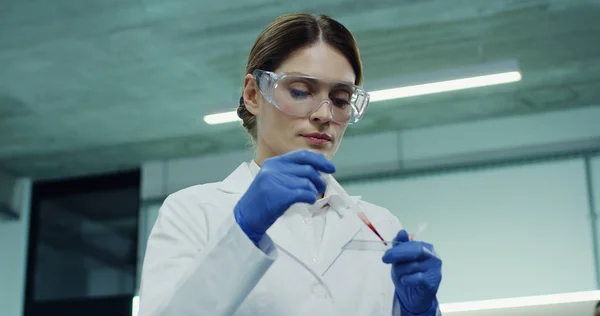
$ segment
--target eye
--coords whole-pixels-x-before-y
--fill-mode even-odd
[[[330,97],[335,106],[342,107],[344,107],[350,104],[350,98],[351,94],[346,91],[342,90],[340,90],[332,93]]]
[[[305,98],[309,96],[310,96],[310,92],[303,90],[292,88],[290,88],[289,91],[290,95],[294,98]]]
[[[331,99],[334,105],[341,108],[344,108],[349,105],[349,101],[344,99],[337,98],[333,98]]]

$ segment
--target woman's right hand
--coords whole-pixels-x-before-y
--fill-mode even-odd
[[[315,203],[319,194],[325,193],[326,185],[319,172],[330,174],[335,172],[335,166],[321,154],[302,149],[265,160],[259,172],[248,189],[235,206],[234,215],[237,223],[249,238],[257,245],[271,225],[292,205],[296,203]]]

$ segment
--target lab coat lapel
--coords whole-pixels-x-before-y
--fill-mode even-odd
[[[322,242],[320,249],[320,258],[321,262],[318,266],[318,272],[320,275],[324,275],[328,269],[334,262],[342,252],[342,247],[358,233],[361,223],[358,217],[354,214],[347,212],[341,216],[335,211],[331,210],[327,215],[325,229]],[[350,211],[354,212],[354,210],[348,209]]]
[[[310,264],[311,259],[305,247],[295,239],[291,230],[286,226],[284,222],[286,219],[281,216],[266,232],[276,245],[295,259],[300,261],[308,267]],[[238,201],[248,188],[252,182],[254,177],[251,170],[248,162],[244,162],[233,172],[225,179],[221,183],[219,189],[224,192],[228,193],[232,195],[232,200]]]
[[[233,171],[229,176],[222,181],[219,186],[219,190],[220,190],[226,193],[241,195],[248,189],[253,180],[253,176],[248,163],[244,162]]]
[[[342,247],[358,233],[361,227],[362,223],[356,213],[359,209],[359,204],[360,197],[350,197],[333,177],[329,177],[328,183],[336,194],[329,197],[330,210],[327,214],[326,223],[319,255],[321,261],[318,267],[318,273],[323,276],[342,252]]]
[[[311,257],[306,246],[302,244],[285,223],[288,219],[283,216],[278,219],[267,231],[267,233],[280,250],[282,250],[295,260],[300,262],[309,269],[311,269],[312,261]]]

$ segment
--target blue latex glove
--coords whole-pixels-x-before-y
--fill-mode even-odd
[[[245,233],[257,246],[269,227],[292,205],[299,202],[312,204],[316,202],[318,195],[325,193],[326,185],[318,171],[329,174],[335,172],[335,167],[324,155],[306,150],[299,150],[265,160],[259,172],[245,193],[234,207],[235,220]]]
[[[401,242],[387,250],[382,259],[384,263],[392,264],[391,272],[397,298],[400,303],[402,315],[435,315],[439,305],[436,296],[442,278],[441,271],[442,262],[435,252],[434,247],[430,244],[424,242],[414,241],[409,241],[408,233],[402,229],[393,240]]]

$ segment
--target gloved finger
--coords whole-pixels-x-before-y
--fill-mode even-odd
[[[382,259],[384,263],[403,263],[413,261],[423,261],[432,258],[436,257],[433,253],[424,246],[422,242],[411,241],[395,245],[386,251]]]
[[[317,195],[316,191],[306,189],[298,188],[297,189],[293,189],[289,190],[289,195],[291,195],[293,200],[290,204],[291,205],[295,203],[302,203],[313,204],[315,203],[317,199]]]
[[[438,259],[440,259],[436,251],[435,250],[433,245],[425,242],[421,242],[425,248],[424,251],[429,252],[430,254]]]
[[[304,178],[310,180],[314,186],[317,192],[321,194],[325,192],[326,188],[326,184],[320,174],[316,169],[309,165],[301,165],[289,164],[289,166],[285,169],[285,173],[291,175],[301,178]]]
[[[304,178],[299,178],[299,176],[295,182],[294,183],[298,186],[292,189],[300,189],[306,191],[308,191],[315,195],[315,197],[321,192],[317,189],[312,181],[308,179]]]
[[[393,240],[399,242],[407,242],[410,240],[409,235],[406,230],[403,229],[399,231],[396,236]]]
[[[413,261],[405,263],[398,263],[394,264],[392,268],[394,271],[395,275],[400,276],[407,275],[419,272],[424,272],[428,270],[436,268],[438,266],[437,259],[433,258],[434,259],[430,259],[423,261]]]
[[[312,182],[312,181],[306,178],[300,177],[295,176],[284,173],[278,173],[271,178],[281,187],[290,190],[294,190],[298,189],[307,190],[312,192],[316,195],[318,194],[318,190]]]
[[[335,172],[335,165],[331,162],[322,154],[309,151],[309,150],[302,149],[300,150],[293,151],[280,156],[284,160],[296,163],[296,164],[309,165],[319,171],[330,174]]]
[[[426,284],[425,275],[423,272],[417,272],[415,273],[401,276],[400,278],[400,282],[405,285],[413,286],[424,285]]]
[[[437,289],[441,281],[441,272],[429,270],[425,272],[419,272],[407,275],[400,277],[400,283],[409,286],[422,286],[433,292],[437,291]]]

